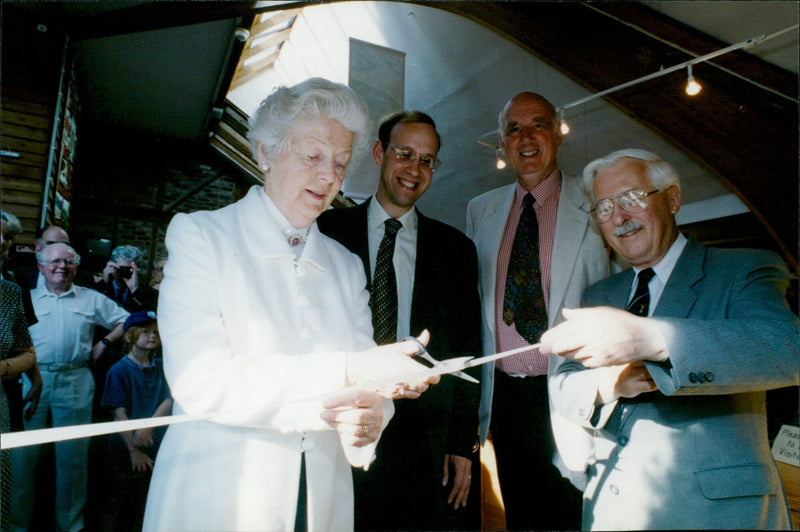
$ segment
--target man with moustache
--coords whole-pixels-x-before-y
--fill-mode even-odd
[[[541,333],[560,320],[561,308],[577,306],[585,286],[608,275],[608,255],[597,229],[591,225],[587,204],[576,178],[566,175],[559,169],[556,156],[563,139],[558,128],[554,106],[540,94],[522,91],[508,102],[499,116],[499,141],[517,182],[488,192],[469,201],[467,217],[467,233],[475,243],[479,258],[483,352],[487,355],[537,343]],[[508,530],[577,529],[580,521],[580,493],[562,475],[553,463],[557,458],[553,442],[547,390],[548,359],[535,350],[482,366],[480,417],[481,439],[484,443],[491,430]],[[509,276],[512,266],[517,273]],[[565,475],[569,472],[558,463]]]
[[[318,218],[319,228],[362,258],[371,299],[375,340],[378,344],[393,342],[428,328],[432,336],[427,350],[437,359],[476,355],[480,349],[479,299],[477,289],[477,261],[474,246],[459,230],[425,216],[414,206],[431,184],[441,142],[432,118],[419,111],[405,111],[393,115],[381,123],[372,151],[374,162],[381,168],[377,193],[359,206],[329,210]],[[377,458],[368,472],[354,470],[355,530],[454,530],[479,528],[479,459],[473,452],[477,438],[478,385],[447,375],[418,400],[395,400],[395,415],[377,446]],[[386,325],[378,310],[382,283],[377,267],[381,259],[381,247],[393,224],[397,232],[387,248],[396,280],[396,300],[389,305],[397,318]],[[470,514],[464,507],[470,498]]]
[[[779,475],[768,445],[765,390],[798,384],[798,323],[784,298],[789,282],[787,267],[776,254],[765,250],[709,248],[679,233],[675,219],[681,205],[680,181],[673,167],[648,151],[629,149],[615,152],[588,164],[582,176],[593,201],[592,213],[612,248],[633,266],[586,289],[583,306],[592,308],[564,310],[566,321],[543,335],[541,352],[556,354],[550,385],[552,407],[593,440],[582,467],[588,478],[583,507],[582,530],[707,529],[790,529],[791,521]],[[556,439],[571,437],[556,430]]]

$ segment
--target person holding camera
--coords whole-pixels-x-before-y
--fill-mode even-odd
[[[158,301],[158,291],[144,284],[140,284],[139,264],[144,255],[138,247],[130,245],[120,245],[113,250],[110,259],[102,273],[102,280],[97,283],[96,289],[111,298],[126,310],[131,313],[139,311],[156,309]]]

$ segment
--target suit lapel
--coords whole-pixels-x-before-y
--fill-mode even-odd
[[[491,211],[483,222],[484,228],[481,229],[479,237],[475,239],[476,248],[483,249],[481,262],[483,266],[488,266],[485,271],[481,272],[481,281],[485,287],[483,292],[488,295],[483,302],[484,319],[491,329],[492,339],[496,335],[495,316],[495,311],[497,268],[497,257],[510,210],[514,197],[516,182],[506,187],[490,207]]]
[[[372,197],[358,205],[342,209],[342,218],[338,220],[339,226],[331,229],[337,240],[360,258],[364,267],[367,282],[366,287],[368,291],[371,291],[371,277],[369,253],[368,228],[369,223],[368,216],[368,207]]]
[[[436,245],[435,240],[435,236],[431,234],[430,220],[426,217],[416,208],[417,224],[417,243],[414,278],[414,284],[412,294],[410,324],[412,333],[422,327],[429,326],[429,324],[419,323],[420,317],[426,315],[423,309],[418,307],[418,303],[421,293],[426,287],[430,285],[431,279],[435,279],[436,273],[436,265],[428,263],[431,253],[431,246]]]
[[[549,296],[548,315],[549,326],[553,326],[559,315],[577,260],[580,256],[580,247],[589,224],[588,205],[581,192],[576,178],[562,174],[562,182],[560,194],[552,256],[551,265],[558,265],[559,272],[551,272],[551,280]]]
[[[684,318],[688,316],[698,296],[697,291],[692,287],[705,276],[703,271],[706,251],[705,246],[696,240],[690,237],[671,274],[656,308],[653,314],[659,316]]]

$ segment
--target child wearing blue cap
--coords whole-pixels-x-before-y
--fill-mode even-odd
[[[101,406],[111,409],[116,420],[139,419],[169,415],[172,407],[172,400],[163,372],[162,360],[154,355],[160,344],[155,311],[142,310],[130,314],[123,326],[126,355],[111,367],[107,375]],[[141,530],[148,488],[155,458],[166,426],[112,434],[109,440],[108,464],[106,469],[110,483],[108,495],[109,499],[103,518],[103,528],[107,530]]]

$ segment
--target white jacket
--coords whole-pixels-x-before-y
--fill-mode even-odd
[[[240,202],[217,211],[175,216],[165,238],[170,257],[160,291],[158,323],[164,347],[164,369],[175,401],[174,414],[219,412],[210,421],[171,425],[159,451],[147,503],[144,530],[293,530],[300,470],[301,451],[305,451],[309,501],[309,530],[347,531],[353,529],[353,502],[351,472],[337,433],[320,419],[322,395],[345,386],[345,351],[363,350],[374,345],[365,276],[360,260],[337,242],[321,234],[313,223],[300,260],[296,260],[267,204],[268,200],[262,188],[254,186]],[[352,460],[368,463],[374,451],[374,444]],[[384,401],[384,424],[393,412],[392,402]]]

